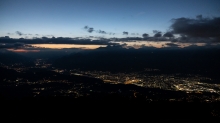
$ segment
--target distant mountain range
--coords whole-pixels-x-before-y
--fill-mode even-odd
[[[0,52],[0,63],[2,63],[6,65],[11,65],[15,63],[21,63],[26,64],[33,65],[33,61],[34,59],[27,57],[24,56],[13,52],[7,51],[3,51],[5,52]]]
[[[165,72],[207,72],[218,73],[220,69],[220,50],[216,49],[216,50],[172,50],[130,50],[123,49],[125,50],[109,50],[111,51],[103,50],[98,50],[85,52],[75,53],[68,55],[56,60],[54,63],[54,66],[64,68],[68,68],[72,69],[75,68],[79,68],[83,70],[94,70],[117,71],[137,71],[144,70],[144,68],[156,68],[162,70]]]
[[[164,73],[170,73],[181,72],[190,73],[194,72],[214,76],[219,76],[220,70],[220,49],[186,50],[182,50],[178,49],[174,50],[163,50],[153,49],[149,50],[123,49],[108,50],[102,49],[96,50],[88,50],[70,54],[68,53],[47,52],[43,53],[36,53],[20,54],[8,51],[0,52],[0,63],[4,64],[9,65],[16,63],[22,63],[28,65],[34,65],[33,62],[36,58],[46,58],[53,62],[53,66],[60,68],[71,69],[75,69],[73,68],[84,70],[97,70],[117,72],[125,72],[142,71],[146,68],[150,68],[159,69]]]

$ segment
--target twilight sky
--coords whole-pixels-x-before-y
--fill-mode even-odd
[[[25,38],[40,37],[44,36],[49,37],[55,36],[56,37],[77,37],[100,36],[107,38],[110,37],[116,37],[121,38],[129,36],[141,37],[143,33],[147,33],[152,36],[153,34],[153,30],[158,30],[164,32],[168,30],[171,24],[171,19],[184,17],[187,18],[194,18],[198,15],[202,15],[204,17],[220,17],[220,0],[0,0],[0,13],[1,17],[0,22],[0,37],[9,36],[12,38]],[[84,28],[86,26],[93,29],[94,31],[90,33]],[[123,31],[128,32],[128,35],[123,35]],[[97,33],[103,31],[107,34]]]
[[[104,47],[108,48],[112,46],[116,48],[119,46],[126,49],[133,48],[137,49],[144,48],[187,48],[210,47],[220,47],[220,0],[0,0],[0,13],[1,17],[0,22],[0,49],[5,49],[17,52],[38,52],[44,50],[45,48],[54,49],[96,49],[100,47]]]

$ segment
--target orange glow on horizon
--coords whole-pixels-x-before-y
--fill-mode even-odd
[[[19,49],[7,49],[8,51],[17,52],[23,53],[30,52],[40,52],[40,50],[33,50]]]

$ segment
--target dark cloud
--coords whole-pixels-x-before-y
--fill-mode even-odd
[[[196,18],[198,19],[202,19],[202,15],[197,15]]]
[[[19,31],[14,32],[20,36],[24,34]]]
[[[84,29],[88,29],[89,27],[88,26],[84,26]]]
[[[34,34],[37,36],[39,36],[39,34]]]
[[[45,40],[49,39],[50,38],[43,36],[45,37],[40,37]]]
[[[145,33],[141,36],[144,38],[148,38],[149,36],[149,34]]]
[[[45,35],[48,37],[54,37],[54,35]]]
[[[156,38],[152,40],[160,40],[160,37],[162,37],[161,31],[155,30],[153,30],[154,36],[152,37]]]
[[[107,34],[105,31],[99,30],[96,32],[103,34]]]
[[[84,25],[84,29],[88,32],[90,33],[94,32],[98,33],[103,34],[115,35],[115,33],[103,31],[104,30],[95,30],[93,27],[85,26]]]
[[[110,32],[109,35],[115,35],[115,33]]]
[[[84,29],[88,31],[86,32],[93,33],[91,32],[95,31],[94,28],[88,26],[84,26]]]
[[[0,49],[7,48],[14,48],[14,45],[12,44],[0,44]]]
[[[89,28],[87,31],[90,33],[92,33],[94,30],[94,28]]]
[[[167,46],[172,47],[178,47],[179,45],[172,43],[166,43]]]
[[[167,32],[162,36],[165,37],[174,37],[174,36],[171,32]]]
[[[124,30],[123,35],[128,35],[128,32],[125,32]]]
[[[202,15],[199,15],[195,18],[197,19],[186,18],[182,17],[182,18],[173,19],[173,24],[171,26],[172,32],[175,34],[179,34],[189,38],[213,38],[219,40],[220,40],[220,17],[206,18],[202,17]]]
[[[25,38],[16,39],[1,37],[0,38],[0,44],[3,43],[10,43],[12,44],[18,42],[26,44],[52,44],[50,43],[55,44],[76,44],[87,45],[91,44],[96,45],[102,45],[113,44],[109,42],[111,41],[110,39],[106,39],[101,37],[94,37],[98,39],[94,40],[88,39],[83,38],[85,39],[75,38],[75,39],[68,37],[56,37],[58,38],[52,37],[53,38],[46,37],[42,37],[40,38],[36,37],[32,39],[23,39]]]
[[[139,35],[139,33],[131,33],[131,35]]]
[[[154,32],[155,34],[161,31],[156,30],[153,30],[153,34]]]
[[[186,35],[182,35],[181,33],[181,37],[178,39],[185,41],[189,40],[189,39]]]
[[[29,33],[30,34],[26,34],[19,31],[17,31],[14,33],[20,36],[22,36],[33,35]],[[13,33],[12,33],[8,33],[6,34],[13,35]]]
[[[215,38],[211,38],[199,37],[189,37],[185,35],[181,35],[181,36],[175,39],[170,40],[173,42],[191,43],[215,43],[216,41],[216,43],[220,41]]]
[[[0,37],[0,39],[10,39],[10,37],[8,36],[4,36],[6,37]]]
[[[26,36],[25,35],[25,39],[28,39],[30,37]]]
[[[16,42],[14,43],[8,43],[0,44],[0,49],[5,48],[10,48],[17,49],[26,47],[30,47],[30,46],[20,42]]]
[[[155,33],[154,37],[156,37],[157,38],[162,36],[161,32],[159,31]]]
[[[26,45],[23,43],[17,42],[13,45],[17,47],[22,47]]]
[[[139,37],[127,37],[125,38],[119,38],[114,40],[121,41],[130,41],[139,40],[139,41],[143,39]]]

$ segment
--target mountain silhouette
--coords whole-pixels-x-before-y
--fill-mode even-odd
[[[53,65],[57,67],[64,68],[88,70],[97,70],[122,72],[127,71],[140,71],[145,69],[143,68],[154,68],[162,70],[164,72],[169,72],[173,73],[175,72],[190,73],[195,72],[203,74],[207,74],[215,76],[220,72],[220,59],[219,54],[220,56],[220,50],[214,50],[210,49],[208,50],[116,50],[104,51],[100,50],[94,51],[87,51],[79,53],[74,53],[63,57],[56,60]]]
[[[2,63],[6,65],[11,65],[17,63],[22,63],[26,64],[33,65],[33,61],[34,59],[27,57],[24,56],[10,51],[3,51],[5,52],[0,52],[0,63]]]

